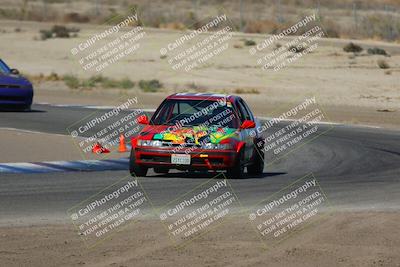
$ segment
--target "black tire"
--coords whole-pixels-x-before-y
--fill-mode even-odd
[[[229,169],[227,169],[227,178],[232,179],[242,179],[244,175],[244,147],[239,153],[234,165],[234,166]]]
[[[167,174],[169,173],[169,169],[168,168],[156,167],[155,166],[154,171],[155,173],[160,174]]]
[[[23,109],[23,111],[31,111],[31,105],[27,105],[29,106],[25,106]]]
[[[247,170],[250,175],[260,175],[263,173],[264,167],[264,153],[260,150],[255,150],[254,153],[253,157],[252,162],[251,164],[247,166]]]
[[[22,105],[16,108],[15,109],[15,110],[23,112],[26,112],[31,111],[31,104],[27,105]]]
[[[134,149],[132,149],[130,155],[129,169],[130,173],[133,177],[138,176],[139,176],[143,177],[147,175],[148,168],[146,167],[140,166],[136,164],[136,157]]]

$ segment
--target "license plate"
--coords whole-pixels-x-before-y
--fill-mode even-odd
[[[171,157],[171,163],[174,164],[186,165],[190,165],[191,160],[191,156],[190,155],[182,154],[172,154]]]

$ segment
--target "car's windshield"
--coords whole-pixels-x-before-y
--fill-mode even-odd
[[[153,116],[151,120],[151,124],[156,125],[178,125],[179,127],[190,126],[213,126],[234,128],[238,128],[238,122],[236,114],[230,102],[224,101],[202,100],[183,100],[169,99],[164,101],[162,105]]]
[[[5,62],[0,59],[0,74],[9,74],[11,73],[11,69],[5,64]]]

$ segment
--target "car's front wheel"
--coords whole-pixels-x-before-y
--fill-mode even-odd
[[[134,149],[132,149],[130,155],[129,169],[130,173],[133,177],[138,176],[146,176],[147,174],[148,168],[140,165],[136,164],[136,154]]]
[[[250,175],[260,175],[263,173],[264,167],[264,153],[261,151],[259,151],[255,150],[254,152],[253,159],[251,164],[247,166],[247,170]]]
[[[242,149],[239,153],[236,160],[234,164],[231,168],[227,169],[227,178],[232,179],[239,179],[243,178],[244,174],[244,149]]]
[[[19,110],[20,111],[25,111],[26,112],[31,111],[31,105],[24,105],[20,107]]]

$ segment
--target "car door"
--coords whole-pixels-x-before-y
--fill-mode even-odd
[[[254,147],[254,143],[251,131],[254,131],[254,129],[242,129],[241,131],[241,135],[242,139],[245,143],[245,160],[247,161],[251,159],[253,153]],[[249,120],[254,121],[254,118],[252,114],[246,107],[242,99],[238,99],[237,103],[238,113],[241,122],[239,123],[243,123],[245,120]]]
[[[256,129],[258,129],[261,125],[260,121],[256,118],[245,101],[243,100],[242,99],[242,103],[249,113],[253,121],[255,122],[256,126],[251,133],[252,140],[253,146],[253,152],[255,152],[257,150],[258,153],[265,153],[263,152],[264,146],[264,141],[263,136],[259,133],[258,133]]]

